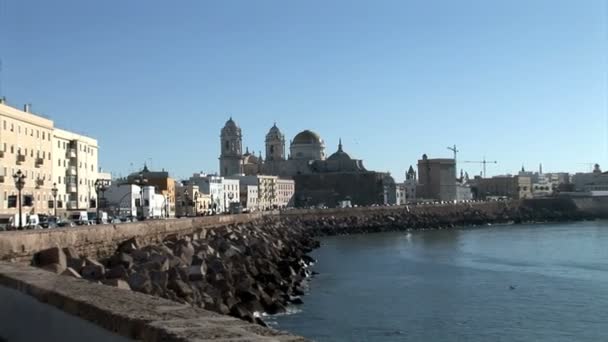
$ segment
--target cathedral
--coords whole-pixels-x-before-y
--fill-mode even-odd
[[[336,151],[326,158],[324,142],[318,134],[307,129],[297,134],[289,144],[289,154],[286,155],[286,142],[285,137],[275,123],[270,129],[265,138],[265,154],[263,158],[261,152],[257,156],[248,149],[242,154],[242,133],[240,128],[231,117],[221,131],[220,176],[231,176],[239,174],[250,175],[265,174],[295,179],[296,204],[303,205],[324,204],[332,207],[339,200],[350,199],[353,204],[365,205],[386,203],[388,193],[396,186],[389,174],[365,170],[362,160],[352,158],[343,149],[341,140]]]

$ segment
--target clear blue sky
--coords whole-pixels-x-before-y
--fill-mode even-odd
[[[574,1],[400,0],[392,1],[318,0],[164,1],[0,0],[0,56],[3,62],[1,93],[15,106],[32,102],[34,111],[50,116],[59,127],[86,133],[99,139],[102,167],[118,175],[148,161],[156,169],[165,168],[178,178],[199,171],[218,170],[219,131],[231,114],[244,131],[244,146],[263,151],[264,136],[275,120],[289,139],[302,129],[316,130],[325,139],[328,153],[333,153],[341,136],[347,153],[363,160],[369,169],[389,171],[400,181],[406,168],[426,152],[431,157],[451,157],[447,145],[458,144],[461,160],[497,159],[499,164],[487,167],[490,175],[517,171],[523,163],[530,169],[542,162],[545,171],[585,171],[588,167],[580,163],[598,162],[608,169],[608,3],[601,0]],[[479,165],[461,164],[469,173],[479,173]]]

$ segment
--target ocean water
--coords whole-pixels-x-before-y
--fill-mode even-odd
[[[449,231],[425,231],[406,233],[388,233],[322,238],[322,247],[312,254],[318,261],[313,269],[320,273],[310,281],[303,305],[292,308],[289,314],[270,317],[266,320],[275,328],[292,332],[317,341],[602,341],[608,340],[608,221],[575,222],[577,223],[497,226]]]

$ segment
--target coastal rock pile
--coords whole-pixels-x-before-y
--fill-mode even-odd
[[[53,248],[38,252],[33,261],[34,265],[58,273],[157,296],[193,305],[253,322],[264,323],[253,314],[264,312],[271,314],[283,312],[289,303],[298,304],[302,302],[299,296],[303,294],[302,283],[310,274],[308,267],[314,260],[306,254],[320,245],[303,226],[286,227],[275,220],[264,221],[214,228],[186,237],[171,236],[155,246],[141,246],[135,237],[120,244],[113,256],[101,263],[95,260],[78,256],[72,248]]]

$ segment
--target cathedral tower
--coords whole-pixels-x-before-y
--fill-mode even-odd
[[[242,162],[243,158],[242,151],[242,135],[241,130],[230,117],[221,131],[221,138],[220,142],[221,146],[221,154],[219,158],[220,162],[220,176],[230,176],[243,173]]]
[[[285,160],[285,140],[284,136],[276,125],[276,122],[271,128],[266,136],[265,142],[266,150],[266,161],[274,161]]]

